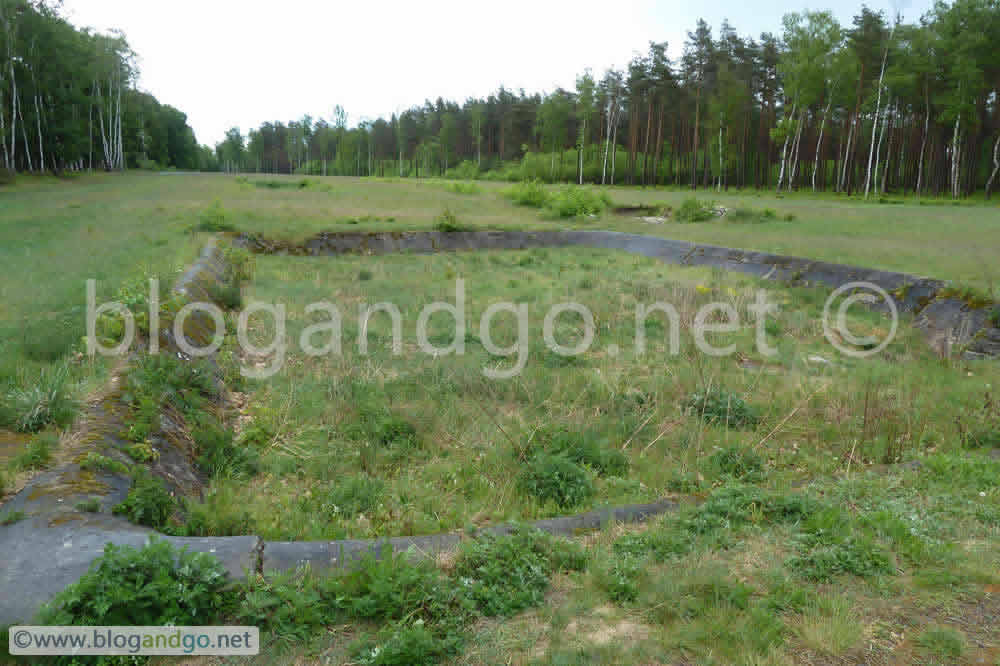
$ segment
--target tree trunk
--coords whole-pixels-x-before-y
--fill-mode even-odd
[[[994,181],[1000,168],[1000,135],[999,133],[995,141],[992,155],[993,165],[994,165],[990,176],[985,187],[985,195],[986,199],[990,199],[991,193],[991,188]]]
[[[830,110],[833,101],[829,101],[822,118],[818,137],[814,159],[814,167],[812,175],[812,191],[816,192],[816,182],[818,166],[820,161],[820,152],[827,116]]]

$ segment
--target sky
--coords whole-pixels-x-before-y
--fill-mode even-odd
[[[140,88],[186,113],[200,143],[214,146],[231,126],[245,133],[267,121],[330,117],[336,104],[345,107],[351,126],[365,118],[387,117],[437,96],[461,102],[470,97],[484,97],[501,86],[530,93],[574,88],[576,77],[589,67],[598,78],[608,66],[622,67],[651,41],[668,41],[670,57],[680,57],[686,35],[702,17],[715,29],[727,17],[740,35],[758,36],[763,30],[780,34],[782,14],[793,11],[830,9],[845,26],[860,9],[861,0],[726,0],[710,3],[682,0],[575,0],[503,0],[488,3],[459,0],[356,1],[340,0],[284,0],[280,2],[217,0],[64,0],[63,14],[78,27],[122,30],[139,58]],[[932,0],[867,0],[870,7],[891,14],[901,10],[905,20],[915,20],[932,6]]]

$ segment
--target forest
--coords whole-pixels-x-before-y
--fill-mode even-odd
[[[245,133],[234,127],[214,149],[198,145],[183,113],[136,89],[136,60],[123,34],[101,35],[75,29],[43,0],[0,0],[0,132],[4,163],[10,171],[146,168],[168,168],[324,175],[472,178],[707,188],[770,188],[857,193],[913,192],[958,197],[995,189],[1000,168],[1000,57],[1000,0],[963,0],[938,4],[914,24],[862,6],[849,25],[840,25],[829,11],[787,13],[778,31],[743,37],[725,20],[717,31],[702,20],[688,33],[680,59],[671,60],[666,42],[652,42],[623,68],[578,75],[574,90],[557,89],[547,94],[501,88],[484,99],[426,101],[403,112],[349,126],[346,110],[338,104],[329,118],[267,122]]]
[[[306,117],[286,123],[268,122],[244,135],[234,127],[216,148],[220,165],[227,170],[336,175],[425,176],[613,184],[689,186],[693,188],[761,187],[847,192],[924,192],[958,197],[995,187],[1000,159],[1000,57],[1000,4],[995,0],[957,0],[952,4],[941,3],[914,25],[863,6],[848,27],[841,25],[826,11],[787,14],[778,32],[743,37],[726,21],[716,33],[702,20],[689,32],[679,62],[668,58],[666,43],[652,43],[623,69],[610,69],[598,77],[588,70],[577,77],[575,90],[558,89],[546,95],[502,88],[485,99],[428,101],[396,115],[347,127],[345,110],[338,106],[329,120]]]
[[[122,33],[105,35],[75,28],[59,14],[57,4],[35,0],[0,0],[0,147],[3,169],[9,172],[56,172],[96,169],[152,168],[215,169],[214,154],[210,148],[198,145],[184,113],[137,89],[138,72],[135,55]]]

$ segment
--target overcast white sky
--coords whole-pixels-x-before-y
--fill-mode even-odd
[[[671,56],[679,57],[686,34],[701,16],[715,28],[727,17],[740,34],[757,36],[762,31],[780,32],[781,15],[790,11],[831,9],[845,25],[860,8],[860,0],[726,0],[709,4],[684,0],[613,0],[607,1],[501,0],[492,3],[455,0],[411,0],[404,2],[348,2],[332,0],[284,0],[280,2],[221,0],[65,0],[64,13],[74,24],[102,30],[121,28],[140,59],[140,87],[186,113],[200,143],[214,145],[229,127],[238,126],[245,132],[267,120],[291,120],[306,114],[330,118],[334,104],[344,105],[352,125],[364,117],[385,116],[437,96],[461,101],[470,96],[484,96],[502,85],[531,92],[574,87],[576,76],[589,66],[599,76],[608,66],[624,66],[635,51],[644,51],[650,40],[669,42]],[[909,21],[931,8],[932,0],[894,0]],[[891,12],[893,0],[869,0],[869,6]]]

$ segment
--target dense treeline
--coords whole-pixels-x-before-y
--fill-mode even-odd
[[[758,39],[741,36],[725,21],[716,35],[703,20],[689,33],[679,62],[669,60],[665,43],[652,43],[622,71],[611,69],[596,79],[588,70],[578,78],[575,90],[531,95],[502,88],[485,99],[470,99],[461,104],[442,99],[348,129],[340,106],[331,120],[266,123],[245,136],[233,128],[216,150],[221,167],[232,170],[352,175],[476,177],[725,188],[738,187],[806,188],[844,192],[918,191],[959,196],[996,185],[1000,156],[1000,56],[1000,0],[958,0],[937,6],[913,25],[863,7],[849,26],[841,26],[828,11],[786,14],[780,34],[763,33]]]
[[[72,27],[51,4],[40,0],[0,0],[0,169],[11,171],[52,171],[138,167],[215,168],[214,153],[208,148],[199,146],[184,114],[135,89],[137,73],[134,55],[122,34],[101,35]]]

